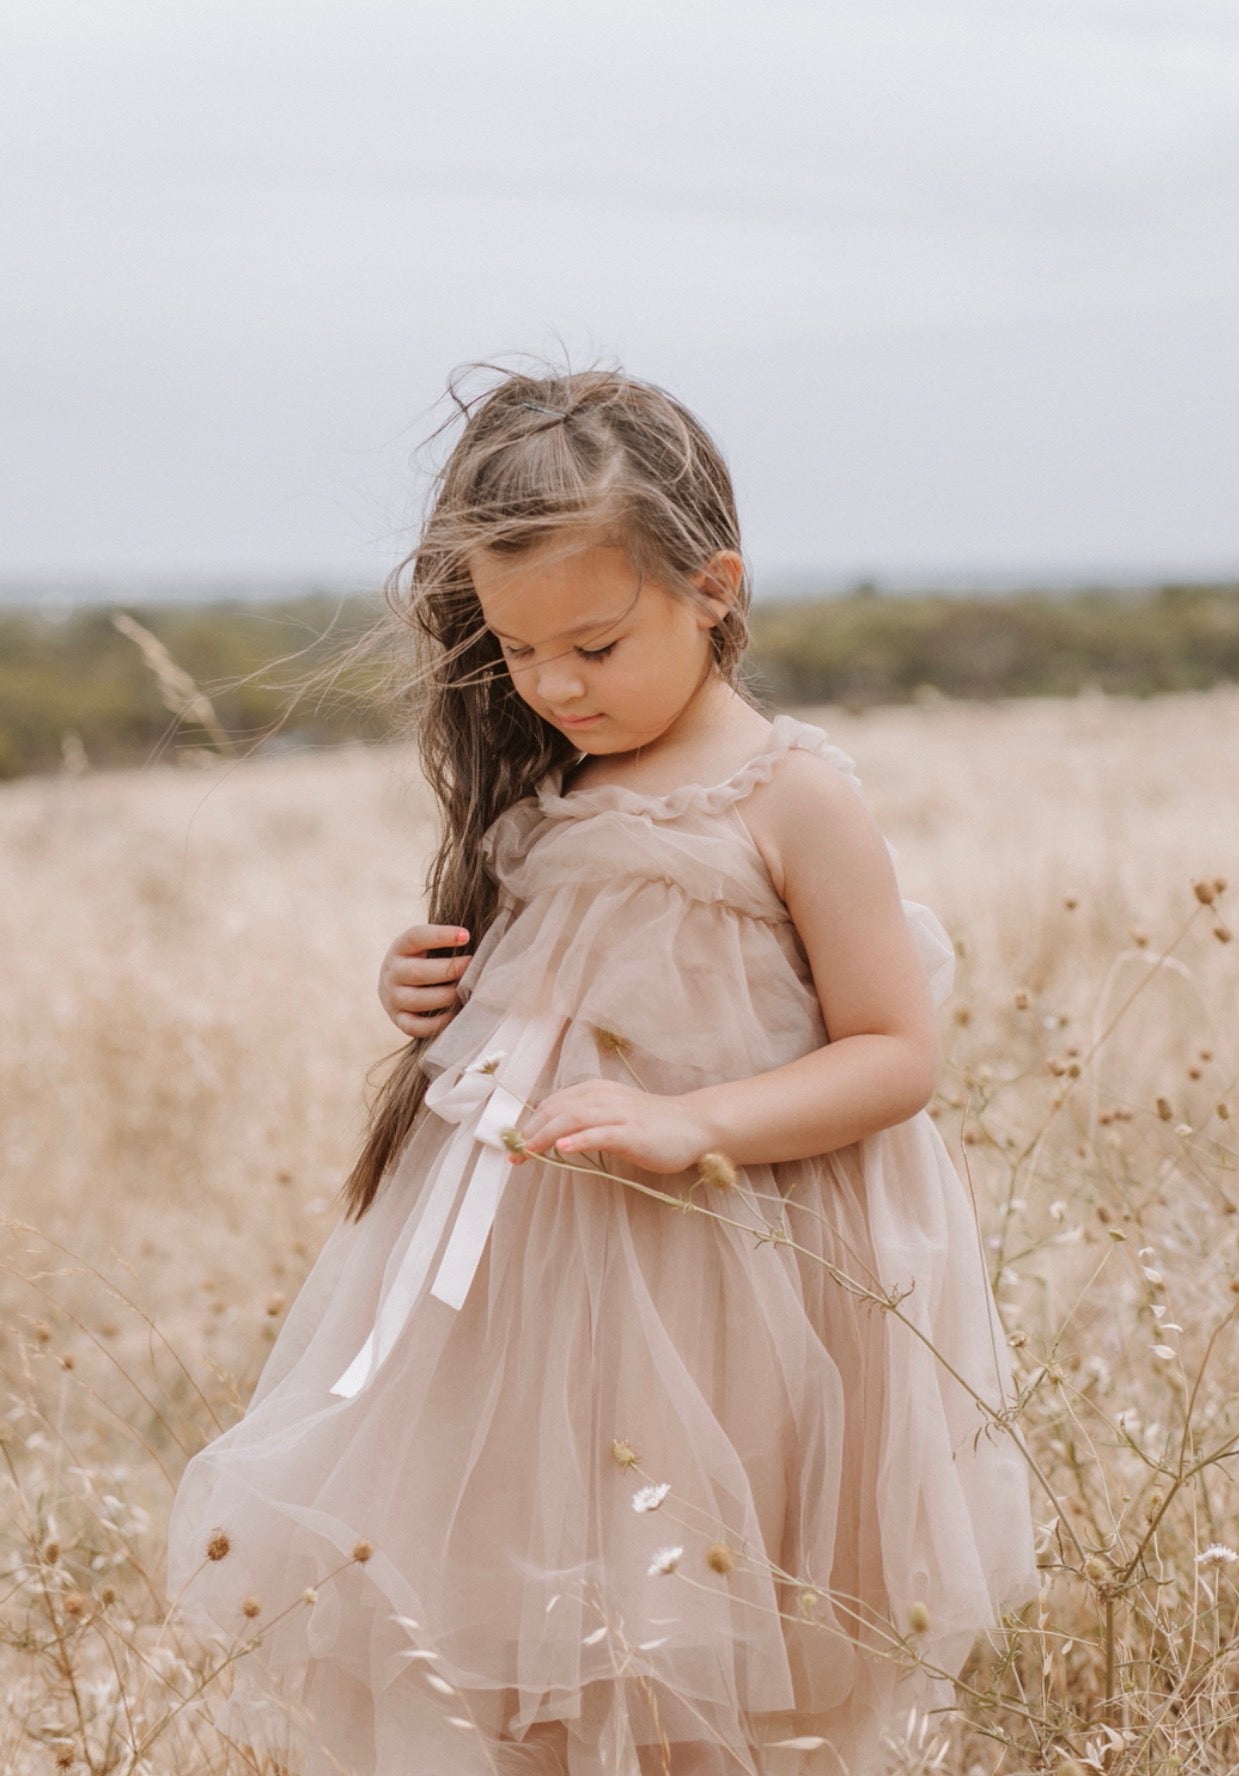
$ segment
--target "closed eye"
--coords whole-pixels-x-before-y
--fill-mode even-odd
[[[613,642],[597,650],[589,650],[579,647],[574,650],[583,658],[590,660],[599,660],[603,659],[612,652],[617,643]],[[503,650],[507,658],[512,659],[523,658],[533,650],[528,648],[516,649],[505,648]]]

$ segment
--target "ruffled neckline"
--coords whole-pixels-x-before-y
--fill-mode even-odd
[[[806,741],[812,750],[832,755],[850,767],[852,761],[829,741],[823,730],[782,712],[773,717],[769,733],[760,750],[722,782],[711,785],[688,783],[663,794],[651,794],[613,783],[563,791],[564,765],[553,766],[541,779],[534,793],[540,810],[551,817],[577,814],[585,809],[600,811],[642,812],[656,819],[671,819],[690,809],[712,812],[771,778],[775,762],[798,740]]]

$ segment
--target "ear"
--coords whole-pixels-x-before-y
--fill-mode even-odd
[[[717,621],[721,621],[734,605],[743,579],[743,559],[735,550],[717,551],[699,572],[691,576],[692,581],[718,608]]]

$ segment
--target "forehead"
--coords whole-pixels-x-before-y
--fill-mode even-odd
[[[506,639],[551,640],[613,624],[634,609],[641,587],[640,577],[625,549],[608,543],[554,540],[511,556],[483,549],[470,553],[466,563],[487,624]]]

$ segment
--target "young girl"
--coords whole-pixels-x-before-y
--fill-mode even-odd
[[[339,1222],[280,1332],[245,1418],[189,1463],[170,1522],[170,1593],[226,1635],[259,1640],[238,1657],[228,1730],[314,1776],[466,1776],[485,1771],[591,1776],[856,1776],[877,1767],[884,1727],[944,1703],[976,1636],[1036,1592],[1026,1465],[1009,1419],[1009,1367],[969,1201],[926,1111],[937,1069],[935,1005],[949,991],[953,952],[933,914],[900,898],[887,849],[857,793],[852,762],[812,723],[762,713],[737,686],[750,597],[731,485],[720,453],[694,416],[663,390],[615,372],[506,376],[469,407],[411,562],[409,613],[435,672],[418,733],[424,770],[443,808],[442,842],[429,875],[429,919],[395,941],[380,973],[382,1003],[410,1041],[379,1095]]]

